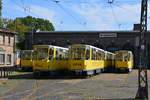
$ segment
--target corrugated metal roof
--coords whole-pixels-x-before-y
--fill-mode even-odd
[[[49,33],[47,34],[53,33],[57,33],[55,34],[60,33],[138,33],[140,31],[127,31],[123,30],[125,31],[45,31],[35,32],[38,33]],[[150,32],[149,30],[148,32]]]

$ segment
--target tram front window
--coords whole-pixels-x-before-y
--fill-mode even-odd
[[[129,61],[130,57],[129,53],[126,53],[123,55],[124,61]]]
[[[48,56],[48,48],[38,48],[37,51],[37,56],[38,54],[37,59],[40,60],[47,60]]]
[[[31,55],[32,55],[30,51],[23,51],[21,54],[21,58],[24,60],[31,60]]]
[[[117,54],[116,52],[115,59],[119,61],[123,61],[123,54],[118,52]]]
[[[129,61],[130,55],[127,53],[117,53],[116,55],[116,59],[120,61]]]
[[[72,48],[71,51],[71,59],[78,60],[84,60],[85,58],[85,48]]]

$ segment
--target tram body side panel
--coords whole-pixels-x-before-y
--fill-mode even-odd
[[[21,60],[21,67],[32,67],[33,66],[32,62],[33,64],[32,60]]]
[[[85,71],[99,69],[104,69],[105,65],[105,62],[102,60],[69,60],[68,69],[73,71],[76,70],[84,70]]]
[[[115,61],[115,67],[119,69],[124,69],[122,68],[127,69],[132,69],[133,67],[133,61],[117,61],[119,60]]]
[[[74,71],[75,70],[81,70],[85,69],[84,62],[84,60],[69,60],[68,63],[68,70]]]
[[[54,70],[67,70],[68,62],[67,60],[53,60],[55,61],[50,61],[49,64],[49,69]],[[52,66],[51,67],[51,65],[52,65]]]
[[[85,60],[85,66],[86,64],[85,70],[91,70],[100,69],[104,69],[105,65],[105,61],[103,60]]]
[[[49,63],[47,61],[35,60],[33,62],[33,70],[36,71],[44,71],[48,70],[48,67]]]
[[[68,63],[67,62],[69,61],[65,60],[55,60],[51,61],[34,61],[34,65],[33,70],[43,71],[47,71],[60,70],[66,70],[67,69],[67,65]]]

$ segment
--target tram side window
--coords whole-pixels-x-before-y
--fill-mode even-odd
[[[62,50],[60,49],[56,49],[56,58],[54,59],[59,60],[63,59],[62,58]]]
[[[98,51],[97,54],[97,60],[103,60],[105,55],[102,51]]]
[[[96,60],[96,49],[92,49],[92,60]]]
[[[56,49],[56,60],[62,60],[67,59],[67,51],[63,49]]]
[[[67,50],[63,50],[62,58],[63,60],[67,60],[68,58],[68,51]]]
[[[48,56],[48,48],[39,48],[37,49],[38,55],[38,59],[41,60],[47,60]]]
[[[53,58],[54,51],[51,47],[49,50],[49,60],[52,60]]]
[[[108,53],[107,52],[106,57],[107,61],[111,60],[110,59],[110,54]]]
[[[71,58],[75,60],[84,60],[85,58],[85,48],[72,48],[71,51]]]
[[[36,60],[37,60],[37,56],[38,54],[36,50],[33,52],[33,59]]]
[[[130,54],[129,53],[125,53],[124,56],[124,61],[129,61],[130,59]]]
[[[87,49],[86,52],[86,60],[89,60],[90,58],[90,49]]]
[[[117,52],[115,56],[115,59],[119,61],[124,61],[123,54],[124,53],[118,52]]]
[[[66,51],[65,54],[65,60],[68,60],[69,56],[68,58],[68,51]]]

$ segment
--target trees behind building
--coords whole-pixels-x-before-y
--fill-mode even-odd
[[[36,30],[45,31],[53,31],[55,30],[53,24],[48,20],[40,18],[36,18],[31,16],[26,16],[28,17],[19,17],[13,20],[9,19],[3,19],[3,27],[10,29],[8,30],[15,31],[17,34],[17,41],[18,39],[17,48],[20,49],[24,49],[25,33],[29,32],[33,33],[32,32],[38,31]]]

